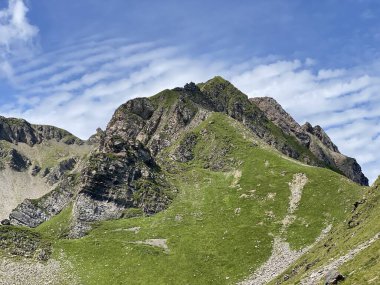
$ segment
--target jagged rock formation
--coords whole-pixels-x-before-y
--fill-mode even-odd
[[[20,143],[25,143],[31,146],[41,143],[44,141],[51,140],[61,141],[67,144],[81,144],[84,142],[70,133],[62,129],[56,127],[45,125],[33,125],[22,119],[11,118],[7,118],[0,116],[0,140],[4,140],[15,144]]]
[[[32,228],[36,227],[62,211],[66,207],[71,203],[77,190],[78,182],[78,177],[74,174],[68,175],[64,177],[56,188],[39,199],[26,199],[13,210],[9,216],[10,223],[13,225],[27,226]]]
[[[87,142],[90,144],[100,144],[104,138],[105,134],[103,130],[101,128],[97,128],[96,133],[91,136],[88,140]]]
[[[0,117],[0,215],[0,219],[6,218],[15,207],[20,204],[14,211],[14,217],[10,220],[15,224],[19,224],[31,226],[33,222],[28,223],[25,219],[17,222],[15,217],[18,216],[17,212],[21,208],[25,209],[30,200],[22,201],[25,199],[37,199],[50,192],[63,180],[63,176],[72,170],[81,158],[80,156],[86,154],[89,150],[91,146],[85,145],[83,141],[66,131],[55,127],[49,126],[32,125],[24,120]],[[33,216],[35,213],[35,209],[29,211]],[[40,219],[43,221],[47,219]]]
[[[54,282],[76,284],[66,275],[61,276],[59,264],[46,275],[40,274],[46,267],[39,267],[34,262],[48,266],[56,261],[70,261],[66,269],[77,276],[78,283],[111,283],[172,284],[192,283],[201,284],[237,284],[243,280],[256,284],[294,284],[305,278],[313,284],[322,278],[331,283],[341,280],[340,271],[350,283],[359,280],[351,278],[356,274],[339,267],[350,264],[362,251],[371,251],[366,260],[366,267],[375,263],[379,238],[377,182],[373,188],[361,187],[337,173],[343,173],[354,181],[365,184],[355,161],[343,156],[321,127],[308,124],[301,126],[271,98],[249,98],[224,79],[217,77],[200,84],[189,83],[182,87],[163,91],[153,97],[132,99],[118,108],[104,131],[99,129],[88,141],[71,144],[54,129],[40,129],[21,120],[5,119],[0,146],[0,213],[2,221],[0,228],[0,277],[4,284],[23,283],[38,284],[55,274]],[[23,199],[16,204],[10,198],[19,196],[19,190]],[[85,236],[95,224],[95,229],[85,239],[69,240]],[[100,223],[96,222],[113,219],[129,219]],[[330,168],[310,167],[304,163]],[[254,279],[246,279],[251,273]]]
[[[288,135],[291,135],[297,138],[297,139],[303,146],[309,147],[310,143],[310,136],[306,134],[299,124],[282,108],[280,104],[272,98],[268,97],[259,97],[255,98],[251,98],[250,101],[260,108],[265,114],[269,120],[270,120],[284,132]]]
[[[16,150],[15,149],[5,150],[0,149],[0,156],[2,159],[2,164],[1,168],[4,168],[5,166],[4,164],[8,165],[10,168],[14,170],[19,172],[24,171],[31,165],[31,163],[28,158],[21,154]]]
[[[74,168],[77,163],[77,159],[72,157],[65,160],[60,161],[57,166],[51,169],[47,169],[44,174],[46,174],[46,177],[45,175],[47,181],[51,186],[59,182],[65,173],[74,169]]]
[[[368,180],[362,172],[360,166],[355,159],[346,156],[340,153],[337,146],[332,141],[322,128],[319,126],[312,127],[310,123],[306,122],[302,127],[272,98],[268,97],[251,98],[251,101],[257,105],[275,125],[276,125],[285,133],[296,138],[299,142],[301,144],[310,150],[316,158],[332,169],[336,169],[352,180],[362,185],[368,186]]]
[[[116,133],[126,140],[139,140],[150,149],[153,155],[157,155],[161,150],[169,146],[180,137],[182,133],[198,125],[212,112],[219,112],[224,113],[242,123],[251,129],[253,133],[266,142],[290,157],[315,165],[322,164],[309,151],[287,136],[271,122],[261,110],[249,100],[247,96],[237,89],[229,82],[220,77],[216,77],[205,83],[197,85],[193,83],[186,84],[183,88],[175,88],[171,90],[166,90],[150,98],[139,98],[131,100],[119,107],[112,119],[106,131],[106,138]]]
[[[308,133],[313,135],[317,137],[322,143],[325,146],[332,151],[338,153],[340,153],[337,146],[333,143],[329,137],[322,128],[318,125],[314,127],[308,122],[306,122],[302,127],[302,129]]]
[[[255,98],[251,100],[229,82],[220,77],[216,77],[204,83],[198,84],[190,83],[181,88],[165,90],[150,98],[136,98],[120,106],[115,112],[105,131],[98,129],[96,134],[89,139],[88,143],[97,147],[82,163],[74,158],[63,160],[54,168],[41,171],[49,185],[56,185],[55,190],[36,201],[27,199],[10,214],[10,223],[35,227],[57,214],[73,202],[72,221],[69,237],[82,237],[91,227],[92,222],[109,219],[120,218],[127,208],[140,208],[147,214],[152,214],[165,209],[171,200],[175,189],[167,182],[157,159],[163,150],[182,140],[171,154],[172,159],[182,162],[187,162],[193,159],[192,151],[198,138],[188,133],[184,139],[182,135],[196,127],[214,112],[223,113],[246,126],[255,136],[290,157],[312,165],[325,166],[340,171],[354,181],[364,185],[368,183],[359,166],[354,159],[343,156],[320,127],[312,127],[307,124],[302,127],[271,98]],[[52,127],[31,125],[23,120],[7,119],[2,118],[0,133],[3,140],[14,143],[25,143],[32,146],[48,139],[79,144],[83,143],[68,133]],[[37,164],[31,171],[34,176],[41,170]],[[209,165],[210,169],[221,170],[223,165]]]
[[[99,150],[92,154],[84,170],[82,171],[80,189],[73,208],[73,221],[71,230],[69,236],[74,238],[83,236],[91,227],[90,222],[119,218],[123,215],[124,210],[130,208],[140,208],[147,214],[152,214],[164,210],[171,200],[171,186],[166,181],[158,166],[148,150],[138,141],[133,144],[128,143],[118,136],[115,135],[107,139],[107,144],[101,146]]]

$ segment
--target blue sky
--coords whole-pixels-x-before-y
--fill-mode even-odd
[[[380,2],[375,0],[288,0],[192,1],[64,0],[0,0],[0,115],[24,117],[31,122],[53,124],[67,129],[85,139],[99,126],[104,128],[116,107],[130,98],[151,95],[163,89],[182,85],[190,81],[204,81],[218,74],[225,77],[250,96],[270,96],[275,98],[301,123],[307,121],[324,127],[343,153],[357,158],[372,181],[380,172],[380,134],[380,53]]]

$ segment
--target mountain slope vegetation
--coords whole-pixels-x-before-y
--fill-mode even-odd
[[[171,181],[178,189],[178,195],[168,209],[151,217],[144,216],[101,223],[87,236],[79,240],[59,240],[56,245],[58,252],[62,249],[78,271],[78,275],[85,284],[126,283],[141,284],[232,284],[243,279],[270,256],[274,238],[280,235],[281,222],[287,214],[290,192],[288,183],[292,181],[294,174],[303,173],[308,177],[309,181],[303,192],[295,220],[284,235],[284,239],[294,248],[298,249],[312,244],[326,226],[342,219],[360,195],[360,187],[330,170],[303,165],[286,159],[273,150],[253,145],[253,141],[245,138],[235,130],[234,122],[223,115],[214,114],[194,132],[201,137],[194,149],[194,160],[183,165],[177,162],[170,169],[175,172],[169,174]],[[210,161],[203,159],[225,149],[222,141],[233,146],[223,159],[227,162],[222,172],[203,167]],[[43,233],[56,232],[53,219],[49,227],[42,225],[37,230]],[[202,138],[200,133],[206,130],[207,134]],[[156,241],[155,245],[147,242]],[[210,143],[211,136],[215,139]]]
[[[0,234],[0,244],[15,240],[13,232],[22,230],[40,238],[48,247],[45,260],[37,260],[42,249],[37,244],[34,248],[14,253],[3,250],[3,259],[11,263],[14,255],[21,256],[22,262],[41,264],[56,262],[57,284],[88,284],[266,284],[270,282],[297,282],[303,278],[300,270],[292,270],[305,265],[304,259],[311,260],[310,270],[327,263],[321,244],[338,232],[347,235],[348,217],[355,216],[352,226],[358,232],[363,225],[361,221],[375,206],[375,202],[360,202],[376,190],[363,186],[366,182],[357,162],[342,155],[324,132],[317,127],[301,132],[301,127],[292,120],[275,121],[261,105],[254,102],[223,78],[217,77],[207,82],[164,91],[150,98],[136,98],[119,107],[105,130],[77,146],[86,150],[77,155],[75,164],[56,179],[54,189],[38,199],[27,199],[14,209],[4,224],[7,234]],[[347,169],[340,169],[335,158],[350,161]],[[373,231],[352,241],[353,245],[377,232]],[[333,251],[340,251],[340,244],[336,241]],[[274,280],[284,269],[288,272]],[[316,150],[323,150],[324,160]],[[31,272],[25,270],[24,278]]]

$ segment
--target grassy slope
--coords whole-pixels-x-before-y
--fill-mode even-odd
[[[299,248],[312,243],[326,225],[342,220],[352,204],[361,195],[359,187],[336,173],[326,169],[311,167],[284,158],[274,150],[253,143],[254,138],[239,124],[224,115],[216,113],[194,131],[200,138],[194,152],[196,158],[191,162],[174,164],[177,171],[168,175],[180,191],[172,205],[165,211],[150,217],[140,217],[102,222],[86,237],[79,240],[66,240],[56,238],[64,232],[70,216],[69,209],[36,229],[53,240],[56,256],[62,249],[75,267],[76,272],[84,284],[233,284],[245,277],[270,256],[273,236],[279,233],[280,222],[286,214],[290,192],[288,185],[295,173],[304,172],[310,180],[305,188],[300,207],[296,214],[298,219],[289,229],[288,240],[293,248]],[[227,145],[233,146],[223,159],[229,162],[223,171],[212,171],[203,167],[206,162],[201,158],[216,156]],[[153,238],[167,239],[169,252],[157,247],[132,243]],[[138,233],[124,230],[133,227],[142,227]],[[243,194],[251,195],[254,189],[254,195],[249,198],[238,198]],[[268,198],[268,193],[276,193],[274,200]],[[240,181],[237,181],[239,170],[242,174]],[[274,216],[270,217],[266,211],[272,211]]]
[[[359,206],[355,212],[349,213],[344,221],[338,225],[334,231],[318,244],[307,254],[290,267],[286,274],[290,273],[292,269],[300,265],[302,266],[297,275],[282,284],[298,284],[301,279],[307,276],[310,271],[315,270],[326,265],[340,257],[346,254],[351,250],[374,237],[380,230],[380,224],[377,219],[380,215],[380,194],[377,188],[373,187],[371,189],[367,188],[365,195],[367,202]],[[340,273],[347,277],[343,284],[380,284],[380,279],[379,275],[380,269],[380,241],[378,240],[369,247],[362,251],[351,260],[337,268]],[[359,223],[356,227],[349,227],[348,224],[351,218],[358,213],[358,217],[354,220]],[[305,270],[305,263],[315,263],[309,270]],[[320,284],[324,284],[322,279]],[[282,275],[279,280],[283,279]]]

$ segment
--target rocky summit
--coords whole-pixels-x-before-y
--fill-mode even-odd
[[[341,173],[359,184],[368,186],[368,180],[362,172],[360,166],[355,159],[346,156],[341,154],[336,146],[322,128],[318,125],[314,127],[308,122],[301,126],[272,98],[266,97],[261,97],[257,98],[252,98],[251,101],[259,107],[273,123],[277,126],[286,134],[295,138],[300,144],[309,149],[314,156],[321,162],[327,166]]]
[[[306,123],[301,126],[273,99],[268,97],[249,98],[229,82],[218,76],[204,83],[189,83],[184,86],[165,90],[151,97],[133,99],[120,106],[115,112],[105,130],[99,129],[85,142],[66,131],[52,126],[33,125],[21,119],[0,117],[0,237],[0,284],[40,284],[41,280],[49,280],[50,284],[318,284],[326,280],[326,284],[369,284],[376,279],[380,227],[376,222],[379,195],[377,182],[371,187],[356,160],[342,154],[322,128]]]

